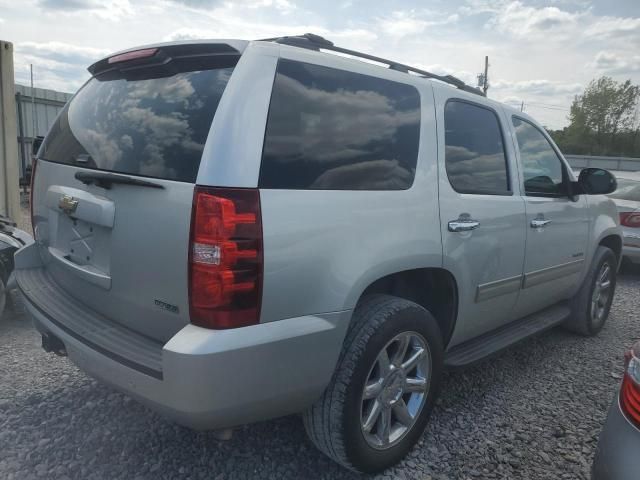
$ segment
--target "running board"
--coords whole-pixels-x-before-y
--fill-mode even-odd
[[[561,324],[570,315],[570,310],[566,302],[562,302],[539,312],[523,318],[454,347],[445,354],[445,367],[452,369],[463,368],[492,355],[525,339]]]

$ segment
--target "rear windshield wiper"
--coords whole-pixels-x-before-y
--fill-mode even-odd
[[[86,185],[90,185],[92,184],[102,188],[109,189],[111,188],[113,184],[119,184],[132,185],[153,188],[163,189],[165,187],[160,184],[134,178],[106,173],[75,172],[75,178]]]

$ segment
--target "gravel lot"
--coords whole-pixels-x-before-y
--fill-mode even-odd
[[[311,447],[298,417],[290,417],[237,429],[231,442],[219,442],[209,433],[197,433],[170,423],[135,402],[86,377],[66,359],[47,354],[39,348],[39,339],[18,304],[0,320],[0,478],[27,480],[33,478],[62,479],[189,479],[300,478],[348,479],[357,477],[340,469]],[[640,336],[640,272],[629,272],[621,277],[608,325],[598,337],[586,339],[555,330],[462,373],[448,374],[431,422],[421,443],[401,465],[376,478],[425,479],[515,478],[538,479],[587,479],[597,439],[607,409],[620,383],[623,349]]]

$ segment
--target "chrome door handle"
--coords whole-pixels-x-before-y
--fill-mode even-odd
[[[533,219],[530,223],[531,228],[542,228],[551,223],[551,220],[537,219]]]
[[[448,230],[451,232],[461,232],[474,230],[480,226],[480,222],[469,218],[459,218],[459,219],[448,222]]]

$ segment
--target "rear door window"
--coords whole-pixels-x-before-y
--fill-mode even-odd
[[[273,89],[264,145],[259,184],[261,188],[291,189],[382,190],[407,190],[413,183],[418,154],[420,127],[420,97],[416,88],[410,85],[332,68],[280,59]]]
[[[450,183],[454,190],[460,193],[510,195],[507,164],[502,133],[497,115],[490,109],[464,101],[450,100],[446,103],[444,113],[445,135],[445,160],[446,170]]]
[[[173,75],[154,78],[100,80],[94,77],[84,86],[61,113],[45,140],[38,155],[45,160],[99,170],[188,182],[195,182],[203,150],[216,109],[233,69],[229,67],[195,71],[178,72]]]

